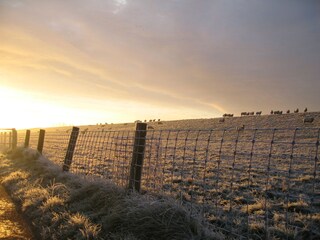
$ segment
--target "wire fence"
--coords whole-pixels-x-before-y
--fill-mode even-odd
[[[45,134],[45,139],[43,149],[43,155],[44,155],[49,159],[57,164],[62,166],[64,161],[68,147],[68,145],[70,137],[71,130],[66,130],[68,131],[46,131]],[[40,132],[39,130],[38,135]]]
[[[17,145],[17,131],[13,128],[11,129],[0,129],[0,150],[9,149],[15,148]]]
[[[30,134],[29,147],[32,148],[37,149],[39,138],[39,136],[40,130],[33,130],[33,131],[31,130]]]
[[[6,148],[10,146],[12,141],[11,138],[12,140],[12,134],[11,130],[7,129],[0,129],[0,149],[2,149]]]
[[[84,132],[80,132],[77,143],[71,167],[71,172],[97,176],[111,180],[118,185],[123,187],[128,186],[131,159],[132,157],[134,137],[135,131],[88,131]]]
[[[144,170],[142,181],[143,189],[154,192],[164,193],[173,196],[181,202],[189,202],[192,211],[200,212],[215,226],[235,236],[245,236],[251,239],[255,234],[264,235],[267,239],[279,236],[279,228],[286,236],[294,235],[298,228],[302,230],[307,225],[306,221],[313,213],[319,216],[320,192],[318,158],[319,136],[319,129],[230,129],[226,130],[176,130],[154,131],[148,132],[145,156]],[[300,221],[306,225],[296,224]]]
[[[98,177],[111,180],[119,186],[126,187],[132,182],[141,184],[141,191],[167,195],[190,208],[192,214],[202,214],[211,226],[222,231],[233,238],[263,239],[314,238],[320,238],[320,207],[319,146],[320,128],[312,128],[250,129],[239,128],[235,129],[189,130],[170,129],[172,130],[162,130],[80,131],[75,143],[70,171],[76,174]],[[71,130],[66,131],[46,132],[43,154],[56,163],[62,166],[65,162]],[[30,136],[30,146],[35,146],[37,132]],[[134,176],[141,170],[141,181]]]

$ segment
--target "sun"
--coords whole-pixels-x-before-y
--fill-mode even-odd
[[[1,86],[0,89],[1,112],[2,114],[0,120],[0,129],[7,128],[25,129],[36,128],[42,128],[55,127],[63,125],[81,125],[94,124],[103,120],[108,121],[114,117],[112,113],[105,112],[98,109],[90,109],[90,106],[82,106],[83,104],[70,105],[67,100],[59,101],[54,98],[54,96],[45,96],[34,93]],[[81,99],[74,100],[73,102],[79,103]]]
[[[51,106],[45,101],[40,98],[34,97],[32,93],[15,89],[14,88],[0,87],[0,93],[1,109],[0,128],[12,128],[21,129],[34,128],[49,127],[58,125],[58,123],[61,123],[61,113],[57,112],[59,108],[53,105]]]
[[[11,88],[0,87],[0,91],[1,111],[2,115],[0,119],[0,128],[24,128],[32,125],[32,121],[29,115],[28,108],[25,108],[26,105],[32,104],[28,98],[25,93],[16,90]]]

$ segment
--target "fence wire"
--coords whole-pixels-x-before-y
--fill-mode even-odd
[[[126,187],[128,183],[134,138],[135,131],[81,131],[79,135],[75,150],[71,167],[71,172],[83,174],[89,176],[97,176],[103,178],[112,180],[115,183],[120,186]]]
[[[65,158],[71,133],[71,129],[64,131],[46,131],[45,134],[45,138],[43,151],[43,155],[44,155],[49,159],[57,164],[62,166]]]
[[[319,148],[320,128],[276,129],[239,129],[187,130],[174,129],[170,130],[147,130],[144,154],[144,161],[142,171],[141,189],[144,191],[168,195],[190,208],[192,214],[202,214],[214,229],[219,229],[232,238],[264,239],[313,238],[320,238],[320,210]],[[135,137],[140,136],[136,131],[123,130],[119,131],[92,131],[84,130],[79,133],[73,156],[73,160],[70,169],[73,173],[104,178],[112,181],[121,187],[127,187],[130,179],[130,166],[133,160]],[[70,135],[70,130],[66,132],[46,132],[44,147],[44,155],[62,166]],[[30,145],[35,148],[39,132],[31,132]]]
[[[302,231],[306,228],[319,237],[320,230],[313,217],[319,218],[320,192],[318,156],[319,155],[319,129],[229,129],[227,130],[172,130],[148,131],[142,183],[145,190],[173,196],[182,203],[189,203],[190,209],[205,216],[215,227],[236,236],[244,236],[251,239],[255,234],[265,235],[266,239],[278,237],[283,233],[287,236],[295,234],[298,230]]]
[[[12,129],[0,129],[0,150],[10,148],[12,143]]]
[[[40,131],[39,129],[35,130],[31,130],[29,143],[29,147],[32,148],[37,149],[39,137]]]
[[[26,134],[26,130],[18,130],[17,133],[17,145],[21,147],[24,146],[25,142]]]

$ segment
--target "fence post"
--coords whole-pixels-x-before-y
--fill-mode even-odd
[[[5,148],[6,146],[7,136],[7,132],[4,132],[3,145]]]
[[[9,132],[9,137],[8,144],[8,148],[12,147],[12,132]]]
[[[14,127],[12,130],[12,149],[15,149],[17,146],[17,131]]]
[[[77,127],[73,127],[72,130],[70,137],[68,146],[66,154],[64,161],[63,167],[63,171],[69,171],[72,162],[74,151],[76,144],[79,133],[79,128]]]
[[[129,189],[139,192],[141,187],[141,181],[143,164],[145,148],[147,128],[147,124],[145,123],[136,123],[136,127],[134,143],[133,148],[132,158],[130,171],[129,184]]]
[[[37,148],[38,152],[42,154],[43,146],[44,146],[45,130],[41,129],[40,130],[39,135],[38,144]]]
[[[30,137],[30,130],[26,130],[26,134],[25,139],[24,148],[28,148],[29,147]]]

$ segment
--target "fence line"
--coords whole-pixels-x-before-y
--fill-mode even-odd
[[[10,128],[12,129],[5,128],[7,129],[0,129],[0,150],[8,148],[12,148],[12,149],[17,147],[17,132],[15,128]]]
[[[307,232],[309,237],[320,237],[319,221],[320,217],[319,144],[320,128],[238,129],[185,130],[181,129],[157,130],[137,129],[135,130],[107,131],[80,131],[74,147],[72,162],[68,169],[73,173],[109,179],[120,186],[134,188],[143,192],[147,191],[171,196],[190,208],[192,214],[202,214],[211,225],[234,237],[253,238],[261,236],[266,239],[281,238],[289,238]],[[71,130],[63,132],[59,131],[54,132],[46,131],[43,154],[62,167],[67,156],[68,146],[70,142]],[[30,133],[30,146],[37,148],[34,144],[39,133]]]

